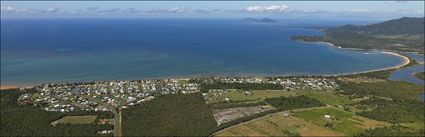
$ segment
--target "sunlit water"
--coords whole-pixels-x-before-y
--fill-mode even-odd
[[[286,22],[282,22],[270,24],[249,23],[234,19],[206,19],[202,20],[180,19],[37,19],[7,19],[1,21],[1,84],[6,85],[30,85],[48,82],[139,79],[174,77],[207,76],[259,76],[282,75],[313,75],[349,73],[377,69],[394,66],[402,63],[402,58],[377,52],[368,52],[347,50],[321,44],[305,43],[290,40],[291,35],[323,35],[318,30],[310,29],[294,28]],[[322,24],[327,22],[317,22]]]

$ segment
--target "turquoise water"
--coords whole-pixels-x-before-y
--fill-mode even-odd
[[[298,28],[286,23],[268,24],[248,23],[235,19],[206,19],[202,20],[184,19],[44,19],[37,20],[23,19],[10,19],[1,21],[1,83],[5,85],[29,85],[49,82],[138,79],[176,77],[207,76],[260,76],[283,75],[313,75],[349,73],[376,69],[398,65],[403,62],[401,58],[373,51],[368,52],[340,49],[323,44],[305,43],[295,41],[288,39],[293,35],[323,35],[318,30]]]

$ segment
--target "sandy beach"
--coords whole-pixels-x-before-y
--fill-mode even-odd
[[[397,56],[403,59],[403,62],[400,64],[395,66],[377,69],[357,72],[347,73],[338,74],[324,75],[320,75],[323,76],[339,76],[357,74],[367,73],[371,72],[387,70],[396,69],[400,68],[410,63],[410,61],[408,57],[399,54],[394,52],[386,51],[382,51],[379,53],[386,54],[396,56]],[[235,75],[231,76],[227,75],[195,75],[177,76],[173,76],[169,77],[163,76],[165,77],[151,78],[147,78],[150,79],[188,79],[198,77],[212,77],[210,76],[219,77],[270,77],[289,76],[294,76],[292,75],[275,75],[277,74],[271,75],[267,75],[261,74],[257,75],[253,74],[248,74],[250,75]],[[31,87],[36,85],[28,85],[16,86],[4,85],[0,85],[0,89],[4,89],[19,88],[26,88]],[[340,47],[328,42],[312,42],[315,43],[319,43],[338,48],[350,50],[365,50],[363,49],[343,48]]]
[[[0,85],[0,88],[1,90],[6,89],[19,88],[19,87],[10,86],[4,85]]]

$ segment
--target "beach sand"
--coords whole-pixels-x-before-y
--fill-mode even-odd
[[[19,87],[10,86],[4,85],[0,85],[0,90],[6,89],[19,88]]]
[[[379,53],[386,54],[387,54],[400,57],[403,58],[403,62],[400,64],[396,66],[388,67],[379,69],[369,70],[357,72],[348,73],[329,75],[321,75],[324,76],[341,76],[346,75],[359,74],[373,72],[386,70],[397,69],[409,64],[410,62],[409,58],[406,57],[397,53],[386,51],[382,51]],[[1,85],[0,84],[0,89],[10,89],[12,88],[31,87],[35,85],[18,86],[2,85]],[[166,77],[161,77],[164,79],[170,79],[168,78],[177,79],[191,79],[189,78],[200,77],[195,75],[196,76],[184,76]],[[327,42],[314,42],[317,43],[322,43],[327,45],[336,47],[334,44]],[[281,76],[286,76],[284,75],[272,75],[268,76],[264,76],[266,77]],[[262,76],[256,76],[254,75],[250,77],[264,77]],[[348,49],[351,50],[361,50],[359,49]],[[160,78],[151,78],[154,79],[162,79]],[[230,77],[228,76],[223,76],[226,77]],[[242,77],[244,76],[240,76],[238,77]],[[339,48],[341,48],[342,47],[337,47]],[[342,48],[345,49],[347,48]],[[251,76],[246,76],[249,77]],[[217,76],[216,74],[215,76]],[[220,77],[219,75],[218,77]]]

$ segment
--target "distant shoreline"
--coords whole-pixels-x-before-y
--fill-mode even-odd
[[[187,79],[199,77],[274,77],[295,76],[325,76],[323,77],[340,76],[358,74],[368,73],[372,72],[389,70],[396,69],[400,68],[409,64],[411,60],[407,57],[394,52],[388,51],[382,51],[379,53],[386,54],[400,57],[404,60],[403,61],[402,63],[395,66],[388,67],[377,69],[363,71],[347,73],[333,74],[313,75],[281,75],[277,74],[265,75],[252,74],[242,75],[225,75],[227,74],[221,75],[201,75],[181,76],[176,76],[162,77],[152,78],[136,79],[139,80],[160,79]],[[299,42],[309,43],[326,44],[327,46],[331,46],[337,48],[351,50],[358,50],[365,51],[369,49],[346,48],[344,48],[340,47],[328,42],[321,41],[315,42],[311,42],[301,41]],[[37,85],[38,84],[29,84],[27,85],[17,86],[5,85],[1,85],[0,88],[2,90],[6,89],[21,88],[30,88]],[[94,81],[115,81],[115,80],[91,80]],[[120,81],[121,80],[117,80],[116,81]],[[62,82],[58,82],[56,83],[60,83]],[[86,81],[89,82],[91,81]]]
[[[338,74],[332,75],[322,75],[325,76],[340,76],[347,75],[360,74],[374,72],[379,71],[383,71],[388,70],[401,68],[409,64],[410,63],[410,59],[407,57],[397,53],[389,51],[380,51],[380,53],[387,54],[400,57],[403,58],[403,62],[400,64],[395,66],[382,68],[378,69],[369,70],[357,72],[349,73]],[[343,49],[351,50],[366,51],[370,49],[349,48],[343,48],[339,46],[336,46],[332,43],[323,41],[311,42],[302,41],[300,42],[311,43],[326,44],[327,46],[331,46],[336,48]]]

